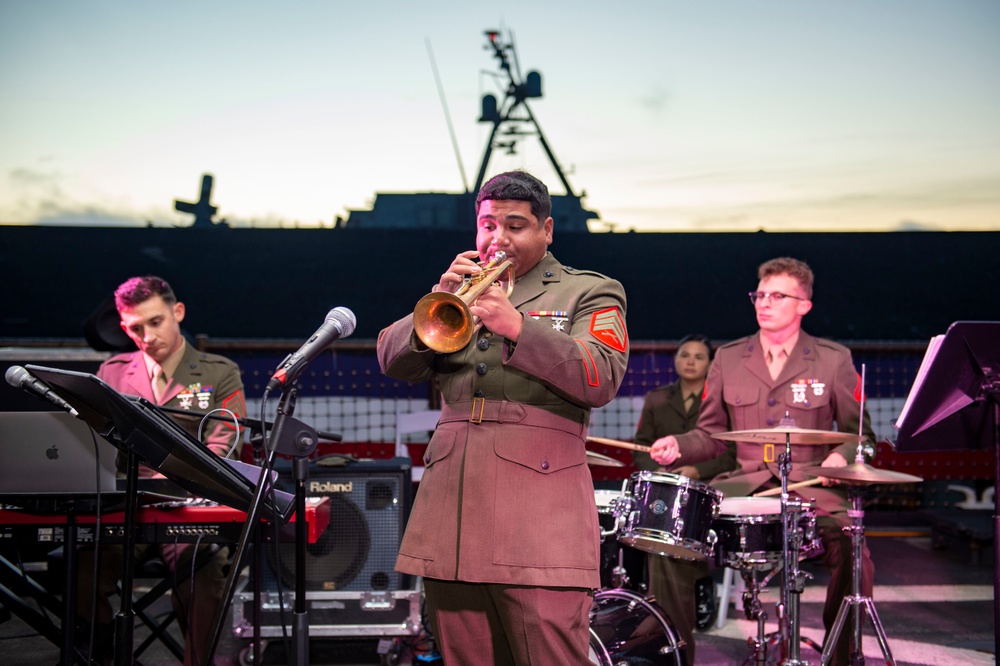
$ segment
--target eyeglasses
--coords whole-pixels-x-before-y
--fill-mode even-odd
[[[755,304],[759,300],[770,299],[771,303],[775,305],[780,304],[784,299],[789,298],[797,300],[808,300],[803,298],[790,295],[779,292],[772,292],[750,291],[749,295],[751,302]]]

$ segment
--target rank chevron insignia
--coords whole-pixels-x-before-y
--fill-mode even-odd
[[[592,316],[590,327],[590,333],[601,342],[619,352],[625,352],[627,348],[628,337],[625,323],[617,308],[613,307],[595,312]]]

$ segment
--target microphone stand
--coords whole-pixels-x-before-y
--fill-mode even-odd
[[[308,619],[306,610],[305,577],[305,561],[308,533],[305,504],[305,483],[308,478],[309,458],[316,448],[318,441],[317,431],[292,417],[297,390],[292,388],[283,393],[271,437],[272,445],[266,456],[266,463],[261,473],[252,503],[247,512],[247,518],[242,531],[223,595],[223,602],[218,609],[213,626],[213,637],[206,663],[211,663],[217,648],[225,618],[230,609],[236,581],[243,566],[251,531],[258,529],[258,517],[266,492],[273,488],[270,472],[273,468],[277,453],[294,456],[294,474],[296,481],[295,504],[296,525],[295,529],[296,577],[295,611],[293,629],[295,665],[308,666]],[[255,589],[254,605],[259,608],[261,602],[259,590]],[[255,622],[255,638],[257,634],[259,623]]]
[[[134,574],[134,556],[136,537],[136,523],[138,488],[138,458],[131,447],[127,447],[127,468],[123,555],[121,588],[122,592],[119,610],[114,619],[115,634],[114,643],[115,648],[114,661],[115,666],[129,666],[133,660],[134,625],[135,615],[132,605],[132,593]],[[64,622],[70,621],[67,617]]]

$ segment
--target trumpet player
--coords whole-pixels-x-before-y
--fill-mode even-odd
[[[547,186],[526,172],[516,171],[496,175],[483,186],[476,199],[476,249],[458,254],[431,293],[449,295],[443,311],[419,309],[380,332],[377,351],[383,373],[412,383],[438,379],[444,403],[442,415],[424,456],[425,469],[401,545],[395,569],[423,577],[428,617],[445,664],[579,664],[588,662],[589,616],[594,589],[600,587],[598,521],[584,444],[591,410],[613,399],[626,372],[629,344],[625,322],[625,295],[621,283],[598,273],[564,267],[548,250],[554,232]],[[423,332],[453,327],[454,312],[462,310],[460,346],[456,351],[437,351],[426,343],[434,337]],[[464,282],[478,277],[488,281],[470,303],[459,302]],[[510,264],[495,276],[489,270],[499,251]]]

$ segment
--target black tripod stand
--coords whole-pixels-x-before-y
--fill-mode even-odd
[[[853,609],[852,621],[852,631],[854,651],[850,654],[850,662],[852,666],[865,664],[862,649],[862,610],[867,612],[872,622],[881,649],[887,665],[892,666],[896,664],[888,645],[887,639],[872,598],[861,594],[861,569],[864,538],[862,491],[860,486],[852,485],[850,491],[852,507],[848,514],[852,519],[852,525],[842,528],[851,535],[852,547],[852,571],[853,581],[852,594],[843,598],[829,638],[826,640],[821,658],[821,666],[828,664],[846,621],[848,613]]]

